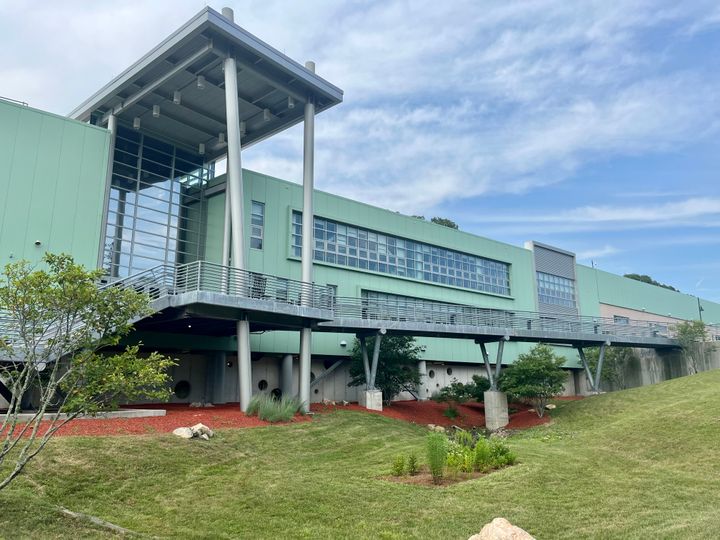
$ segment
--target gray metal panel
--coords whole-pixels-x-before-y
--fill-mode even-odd
[[[540,313],[546,314],[557,315],[578,315],[578,309],[565,306],[553,304],[550,304],[539,302],[539,309]]]
[[[533,250],[535,258],[536,271],[542,272],[553,275],[563,277],[568,279],[575,280],[575,261],[574,256],[551,249],[535,245]]]

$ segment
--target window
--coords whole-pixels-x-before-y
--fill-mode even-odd
[[[615,324],[624,325],[629,325],[630,321],[629,317],[614,315],[613,317],[613,321]]]
[[[251,232],[250,247],[256,249],[263,249],[264,227],[264,212],[265,206],[262,202],[252,201],[251,212]]]
[[[570,279],[542,272],[537,272],[538,301],[542,304],[549,304],[575,308],[575,290],[574,281]]]
[[[314,220],[313,257],[316,261],[445,285],[504,295],[510,295],[509,264],[374,231],[322,218],[316,216]],[[302,254],[302,214],[294,210],[292,215],[291,236],[291,253],[298,258]]]

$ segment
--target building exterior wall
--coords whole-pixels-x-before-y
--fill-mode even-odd
[[[36,262],[47,252],[72,254],[77,262],[91,268],[96,268],[100,239],[110,137],[107,130],[27,107],[0,100],[0,266],[14,260],[25,259]]]

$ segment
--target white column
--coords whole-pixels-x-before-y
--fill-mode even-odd
[[[418,389],[418,396],[419,400],[427,400],[428,398],[426,390],[427,386],[427,365],[425,360],[420,360],[418,363],[418,370],[420,378],[420,383]]]
[[[227,184],[229,188],[231,223],[231,252],[233,269],[245,270],[244,221],[244,209],[243,186],[241,162],[241,141],[236,60],[228,56],[224,61],[224,71],[227,133]],[[248,318],[243,318],[237,322],[238,358],[239,393],[240,409],[245,412],[252,394],[251,362],[250,351],[250,331]],[[232,21],[233,17],[231,9],[223,9],[223,14]]]
[[[312,99],[309,95],[305,105],[304,115],[303,192],[302,227],[302,250],[301,254],[302,276],[302,282],[306,284],[312,284],[313,280],[314,211],[313,207],[314,175],[314,126],[315,106]],[[301,328],[300,341],[300,373],[299,396],[305,410],[309,410],[310,400],[312,333],[310,327]],[[308,290],[303,296],[303,305],[311,305],[312,297]],[[315,71],[315,62],[306,62],[305,67],[311,71]]]
[[[110,133],[108,160],[105,191],[103,207],[103,213],[100,232],[100,238],[98,250],[97,268],[102,268],[104,263],[105,246],[109,207],[114,160],[114,156],[117,128],[117,120],[115,114],[110,114],[108,118],[108,124],[107,128]],[[111,265],[114,261],[114,256],[110,263]]]
[[[293,395],[293,388],[294,384],[293,375],[293,356],[290,354],[286,354],[281,361],[281,369],[280,378],[282,395],[289,397]]]

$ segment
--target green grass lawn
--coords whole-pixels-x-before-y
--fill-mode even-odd
[[[413,450],[424,456],[425,428],[374,415],[345,411],[317,417],[310,423],[264,428],[220,431],[211,442],[186,441],[167,435],[92,438],[68,437],[55,440],[20,480],[0,494],[0,538],[99,537],[109,533],[58,514],[56,505],[93,515],[147,536],[213,538],[467,538],[494,517],[503,516],[540,538],[715,538],[720,530],[720,370],[642,388],[558,404],[552,426],[533,429],[511,438],[509,443],[520,459],[519,465],[443,489],[394,483],[377,478],[389,472],[394,454]]]

